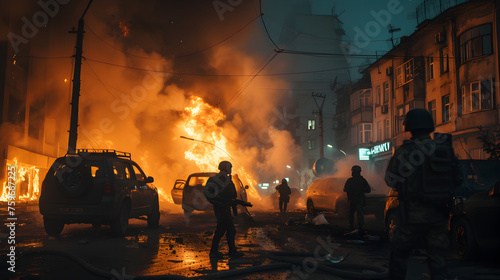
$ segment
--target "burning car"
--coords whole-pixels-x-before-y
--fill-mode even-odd
[[[215,176],[217,172],[204,172],[200,173],[194,173],[188,176],[187,180],[176,180],[173,188],[171,192],[172,198],[175,204],[180,204],[185,213],[190,214],[194,211],[203,211],[212,210],[212,207],[205,197],[203,191],[206,184],[209,178]],[[243,184],[241,181],[236,173],[232,178],[232,179],[237,191],[238,199],[247,202],[247,195],[246,191],[249,187]]]
[[[335,178],[331,177],[329,178],[324,178],[314,181],[309,187],[306,193],[306,205],[308,214],[313,215],[319,211],[330,211],[344,217],[348,215],[349,209],[349,205],[346,193],[342,190],[348,178]],[[379,219],[383,218],[385,201],[386,195],[377,193],[372,190],[372,192],[365,195],[366,199],[366,203],[364,209],[365,215],[374,214]]]
[[[91,223],[95,228],[103,224],[110,225],[112,233],[117,236],[124,236],[127,230],[129,218],[138,218],[147,219],[148,227],[158,227],[160,218],[158,194],[157,190],[152,184],[154,180],[153,177],[147,177],[138,164],[131,160],[131,154],[112,150],[78,150],[76,155],[68,155],[56,159],[46,176],[42,184],[39,206],[40,212],[43,216],[45,230],[49,235],[56,236],[60,234],[66,224],[79,223]]]

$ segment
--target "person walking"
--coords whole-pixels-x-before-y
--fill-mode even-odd
[[[449,245],[448,231],[447,227],[449,216],[448,204],[451,200],[453,190],[464,182],[464,176],[454,152],[451,142],[451,135],[434,133],[434,139],[430,138],[430,133],[434,131],[434,123],[431,115],[426,109],[413,109],[406,114],[404,122],[405,130],[411,132],[411,139],[405,141],[395,152],[388,165],[385,176],[385,180],[388,186],[394,188],[398,193],[398,209],[400,222],[395,231],[389,260],[390,267],[389,271],[390,279],[405,279],[409,257],[413,249],[426,249],[430,274],[433,280],[444,280],[447,276],[445,253]]]
[[[209,178],[205,187],[204,192],[206,199],[212,204],[217,221],[217,226],[213,238],[209,258],[222,258],[223,254],[218,250],[220,242],[224,235],[226,235],[227,242],[229,249],[229,257],[239,257],[243,256],[243,252],[238,252],[235,243],[235,238],[236,232],[231,212],[234,201],[237,197],[237,192],[234,184],[231,178],[232,164],[227,161],[221,161],[218,168],[220,172],[214,176]]]
[[[354,219],[355,213],[357,214],[358,232],[360,236],[364,235],[364,213],[363,209],[365,205],[365,193],[371,193],[371,188],[365,178],[361,174],[361,166],[355,165],[351,167],[352,177],[347,180],[344,187],[343,191],[347,193],[347,197],[349,202],[349,218],[350,232],[354,231]]]
[[[282,179],[282,183],[280,185],[276,186],[276,189],[279,193],[279,209],[281,213],[285,213],[287,210],[287,204],[289,203],[291,192],[291,190],[286,179]]]

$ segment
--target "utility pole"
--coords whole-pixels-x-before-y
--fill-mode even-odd
[[[318,108],[318,111],[313,111],[313,114],[318,114],[319,118],[318,119],[319,142],[320,154],[320,159],[325,157],[324,156],[323,137],[323,108],[326,95],[322,94],[315,94],[313,91],[312,96]],[[320,106],[315,98],[317,97],[322,99],[321,104]]]
[[[70,128],[69,133],[68,149],[67,154],[75,154],[76,152],[78,123],[79,101],[80,94],[81,76],[81,69],[83,49],[84,20],[83,19],[91,4],[93,0],[90,0],[81,18],[79,19],[77,31],[69,31],[69,33],[76,33],[77,37],[75,49],[75,61],[72,93],[71,110]]]

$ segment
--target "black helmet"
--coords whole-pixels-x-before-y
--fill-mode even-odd
[[[406,114],[403,125],[405,126],[405,131],[419,131],[417,130],[425,131],[429,133],[434,131],[434,122],[432,116],[428,110],[422,109],[412,109]]]
[[[357,165],[353,165],[355,166],[352,166],[351,171],[356,172],[361,172],[361,167]]]
[[[232,165],[229,161],[221,161],[219,164],[218,169],[222,171],[222,170],[226,171],[233,166]]]

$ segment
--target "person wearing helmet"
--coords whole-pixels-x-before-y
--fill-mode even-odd
[[[413,249],[422,247],[420,241],[423,241],[428,254],[428,262],[431,278],[441,280],[447,277],[445,253],[449,245],[447,223],[449,216],[449,211],[447,207],[452,190],[463,182],[463,173],[459,167],[452,147],[446,135],[436,133],[431,140],[430,133],[434,131],[434,123],[431,115],[426,109],[413,109],[406,114],[404,122],[405,131],[411,132],[411,139],[405,141],[395,152],[388,165],[385,176],[385,180],[388,186],[394,188],[398,193],[398,200],[399,222],[395,232],[390,255],[390,279],[405,279],[407,269],[408,259]]]
[[[237,198],[237,192],[231,177],[232,165],[229,161],[223,161],[219,163],[218,168],[220,172],[214,176],[208,179],[204,191],[205,196],[209,202],[213,204],[213,208],[217,221],[217,226],[213,237],[211,249],[209,254],[210,258],[220,258],[224,255],[218,251],[219,244],[224,235],[226,235],[227,242],[229,249],[229,257],[239,257],[243,255],[243,253],[237,251],[235,244],[235,238],[236,232],[231,211],[233,203],[233,200]]]
[[[276,186],[276,190],[278,191],[279,195],[279,209],[281,213],[285,213],[287,210],[287,205],[289,202],[290,198],[291,190],[286,179],[282,179],[282,183],[280,185]]]
[[[365,204],[365,193],[371,193],[371,188],[366,180],[361,175],[361,167],[355,164],[351,169],[352,177],[347,180],[344,187],[343,191],[347,193],[347,197],[349,202],[349,218],[350,232],[354,231],[354,217],[355,213],[357,214],[358,228],[358,232],[360,236],[364,235],[364,213],[363,208]]]

